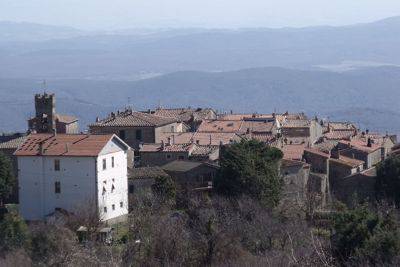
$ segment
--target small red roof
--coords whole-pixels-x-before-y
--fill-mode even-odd
[[[23,144],[18,148],[14,155],[19,156],[97,156],[108,142],[114,135],[110,134],[106,135],[97,135],[75,134],[30,134]]]

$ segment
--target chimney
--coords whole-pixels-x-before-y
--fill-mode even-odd
[[[66,153],[70,152],[69,151],[69,143],[66,143],[65,146]]]
[[[167,141],[167,145],[171,145],[171,137],[168,137]]]
[[[96,117],[96,122],[99,122],[100,121],[99,117]]]
[[[172,144],[175,144],[175,135],[172,135]]]
[[[367,141],[367,147],[372,147],[372,142],[371,138],[368,138]]]
[[[44,153],[44,146],[43,148],[44,141],[40,141],[42,142],[39,142],[39,155],[43,155]]]
[[[162,140],[161,143],[161,149],[164,150],[165,146],[164,140]]]
[[[366,129],[366,133],[368,136],[369,132],[369,129]]]

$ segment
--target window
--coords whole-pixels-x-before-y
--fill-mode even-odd
[[[61,185],[59,181],[57,182],[55,182],[55,192],[56,194],[60,194],[61,192]]]
[[[107,165],[106,160],[107,159],[103,159],[103,170],[106,170]]]
[[[112,210],[115,210],[115,204],[112,204]]]
[[[115,188],[114,183],[111,188],[111,192],[114,192]]]
[[[54,162],[54,170],[56,171],[60,171],[60,160],[59,159],[55,159]]]
[[[184,160],[184,156],[179,156],[178,159],[180,160]]]
[[[123,206],[123,202],[120,202],[120,208],[124,207]]]
[[[167,159],[170,159],[171,157],[170,153],[169,155],[168,153],[166,156]]]
[[[132,194],[134,193],[135,186],[133,185],[129,185],[129,193]]]
[[[113,169],[115,165],[114,162],[114,157],[112,157],[111,160],[111,165]]]
[[[126,136],[126,134],[125,130],[120,130],[119,133],[119,137],[123,140],[125,140]]]
[[[104,213],[107,213],[107,207],[104,207],[103,209]]]
[[[136,140],[140,140],[141,142],[142,138],[142,130],[136,130]]]

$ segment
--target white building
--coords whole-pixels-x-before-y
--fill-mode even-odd
[[[98,209],[100,219],[104,221],[117,218],[128,213],[127,153],[130,147],[115,135],[87,135],[81,134],[77,135],[61,134],[31,134],[15,153],[18,159],[19,197],[21,215],[27,220],[40,220],[60,209],[73,213],[85,209]]]

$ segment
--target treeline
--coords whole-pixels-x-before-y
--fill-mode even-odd
[[[282,197],[283,181],[278,171],[282,152],[255,141],[244,141],[224,149],[221,156],[221,168],[216,181],[214,194],[202,194],[177,186],[171,179],[159,178],[151,190],[135,195],[127,223],[117,224],[113,243],[109,244],[98,239],[97,230],[104,226],[89,205],[73,215],[39,223],[26,224],[16,213],[10,212],[2,215],[0,227],[1,266],[27,266],[31,265],[48,266],[253,266],[369,266],[377,265],[396,266],[400,264],[400,220],[397,205],[398,197],[394,188],[400,178],[400,159],[390,158],[378,167],[377,190],[377,201],[357,203],[351,209],[339,203],[332,204],[329,211],[310,214],[310,203],[299,204],[280,201]],[[88,230],[85,240],[79,240],[76,231],[83,224]]]

